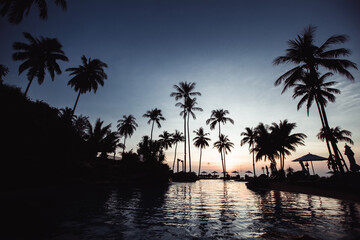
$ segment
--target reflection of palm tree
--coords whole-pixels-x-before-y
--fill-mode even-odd
[[[208,147],[209,145],[208,141],[210,141],[210,138],[206,137],[210,133],[205,133],[203,128],[201,126],[199,129],[194,131],[194,132],[196,135],[197,136],[193,139],[194,143],[194,146],[200,148],[200,154],[199,165],[198,176],[200,176],[201,165],[202,149]]]
[[[350,131],[343,129],[343,130],[338,126],[334,128],[331,128],[330,131],[330,137],[335,139],[336,143],[339,141],[344,141],[348,143],[353,145],[354,143],[351,138],[350,138],[352,134]],[[323,127],[317,135],[318,139],[324,141],[326,137],[325,136],[325,131]],[[350,137],[347,137],[348,136]]]
[[[280,166],[282,170],[284,169],[284,165],[285,155],[291,155],[290,151],[295,151],[295,147],[299,145],[304,145],[304,140],[306,137],[306,135],[302,133],[297,133],[291,134],[291,131],[296,127],[296,123],[290,123],[285,119],[284,121],[280,121],[280,124],[272,123],[272,125],[270,128],[271,132],[271,136],[273,140],[275,147],[279,154],[280,164]]]
[[[159,135],[159,141],[162,147],[166,150],[169,148],[171,148],[173,141],[172,134],[168,133],[167,131],[163,131],[163,133]]]
[[[47,19],[47,14],[48,10],[47,8],[47,4],[45,0],[1,0],[0,3],[2,6],[0,10],[0,15],[4,16],[8,14],[8,20],[9,22],[14,24],[18,24],[22,21],[24,14],[27,16],[33,4],[35,4],[39,10],[40,11],[39,16],[42,19]],[[65,0],[56,0],[54,1],[56,5],[60,5],[63,10],[66,10],[67,5]]]
[[[138,125],[135,120],[137,119],[132,115],[127,115],[129,116],[123,115],[123,119],[121,119],[117,121],[118,123],[117,127],[119,132],[121,136],[124,136],[124,142],[123,153],[124,155],[126,143],[126,139],[127,137],[131,137],[134,132],[138,126]]]
[[[178,142],[182,142],[184,141],[184,137],[182,133],[177,130],[175,130],[175,132],[172,136],[172,142],[175,143],[175,152],[173,164],[173,168],[172,166],[173,172],[174,170],[176,158],[177,148],[177,144]]]
[[[61,50],[62,46],[59,41],[55,38],[46,38],[42,37],[39,39],[34,37],[30,34],[24,31],[23,36],[31,43],[15,42],[12,49],[20,51],[14,53],[12,57],[17,61],[24,61],[19,67],[19,74],[28,69],[27,76],[29,82],[24,94],[26,96],[29,88],[34,78],[36,77],[40,86],[43,82],[46,74],[45,69],[49,72],[52,80],[54,80],[55,74],[61,74],[61,69],[57,62],[59,60],[64,61],[68,61],[68,58],[65,56],[63,51]]]
[[[2,83],[4,79],[2,78],[4,77],[8,74],[9,70],[5,65],[0,64],[0,84]]]
[[[222,152],[224,155],[222,160],[223,172],[224,178],[225,180],[226,164],[225,157],[229,150],[230,153],[232,147],[233,149],[234,145],[228,138],[228,137],[222,134],[221,134],[218,141],[214,143],[214,147],[218,149],[222,156]]]
[[[256,134],[253,128],[245,127],[246,132],[242,132],[241,135],[242,136],[244,136],[242,140],[241,141],[240,145],[242,146],[247,143],[249,144],[249,147],[251,153],[252,151],[253,159],[253,167],[254,177],[256,177],[255,168],[255,164],[254,151],[251,150],[254,148]]]
[[[171,93],[170,95],[171,97],[175,97],[175,100],[184,99],[183,110],[184,108],[184,113],[186,113],[186,101],[189,97],[194,96],[201,96],[201,93],[199,92],[194,92],[194,91],[196,84],[197,83],[194,83],[180,82],[179,85],[175,85],[172,87],[174,87],[176,91]],[[183,114],[184,122],[184,135],[185,139],[184,144],[184,160],[185,164],[184,168],[184,172],[186,172],[186,129],[187,131],[186,124],[186,114]]]
[[[317,88],[320,89],[319,84],[319,76],[317,70],[319,66],[329,70],[332,72],[339,73],[350,80],[354,80],[353,75],[346,69],[351,68],[357,69],[356,64],[346,59],[338,59],[342,56],[347,56],[350,54],[350,50],[344,48],[334,49],[328,49],[334,44],[343,43],[347,41],[347,36],[343,35],[335,35],[326,40],[320,47],[314,45],[314,35],[316,28],[312,26],[307,27],[303,33],[297,37],[297,39],[288,41],[289,49],[286,50],[285,56],[278,57],[274,60],[274,64],[293,63],[297,65],[296,67],[286,72],[276,80],[275,85],[279,85],[284,81],[284,86],[283,93],[288,87],[292,87],[298,80],[304,69],[309,75],[310,79]],[[324,103],[319,101],[320,112],[320,117],[324,128],[325,126],[327,141],[331,143],[337,164],[341,172],[345,172],[344,171],[338,152],[339,151],[334,140],[328,138],[330,129],[326,115]],[[332,154],[330,150],[329,154]]]
[[[80,94],[88,92],[92,90],[96,93],[99,83],[102,87],[104,84],[104,80],[108,78],[104,70],[104,69],[108,65],[98,59],[91,60],[91,58],[87,59],[84,55],[81,57],[82,61],[82,65],[77,66],[79,67],[65,69],[71,72],[69,76],[74,75],[74,77],[67,83],[72,87],[78,92],[78,94],[73,110],[74,113],[80,96]]]
[[[156,108],[151,110],[150,110],[146,112],[143,116],[144,117],[149,118],[148,122],[146,123],[150,124],[152,122],[151,134],[150,141],[152,141],[152,137],[153,133],[154,123],[156,122],[158,128],[161,128],[160,120],[165,121],[163,120],[167,120],[162,116],[161,110]]]

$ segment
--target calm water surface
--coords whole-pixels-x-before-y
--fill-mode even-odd
[[[230,181],[224,182],[220,180],[202,180],[195,183],[174,183],[166,187],[154,188],[149,187],[141,188],[106,186],[77,187],[27,191],[9,195],[2,195],[1,213],[2,227],[0,239],[300,239],[360,239],[360,204],[352,202],[323,197],[274,191],[256,192],[247,189],[244,183]]]

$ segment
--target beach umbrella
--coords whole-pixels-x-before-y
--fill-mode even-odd
[[[204,174],[208,173],[205,171],[200,172],[203,174]]]
[[[321,156],[320,156],[309,153],[310,154],[307,154],[301,157],[291,161],[294,162],[299,162],[302,167],[302,162],[306,161],[306,162],[310,161],[311,163],[312,168],[314,176],[315,174],[313,164],[312,162],[315,161],[324,161],[329,159]]]
[[[215,174],[219,172],[216,171],[211,172],[215,175]]]
[[[248,170],[249,171],[244,172],[246,173],[253,174],[252,172]]]
[[[232,173],[236,174],[240,172],[237,171],[232,171]]]

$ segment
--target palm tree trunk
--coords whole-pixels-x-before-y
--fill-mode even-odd
[[[202,151],[202,147],[200,147],[200,154],[199,165],[198,176],[200,176],[201,165]]]
[[[187,143],[186,138],[186,113],[184,113],[184,163],[185,163],[183,171],[186,172],[186,141]],[[185,109],[184,110],[185,112]]]
[[[176,158],[177,146],[177,141],[175,147],[175,152],[173,164],[173,172],[175,172],[175,168],[174,170]]]
[[[113,160],[115,160],[116,150],[116,148],[114,151]]]
[[[124,137],[124,145],[122,155],[124,155],[125,149],[126,144],[125,146],[126,140],[126,134]]]
[[[188,135],[187,133],[188,141],[188,149],[189,165],[189,172],[191,172],[192,171],[191,166],[191,151],[190,146],[191,146],[190,142],[190,138],[189,125],[189,118],[190,114],[188,114],[187,119],[187,131]]]
[[[255,165],[254,152],[252,152],[253,158],[253,167],[254,177],[256,177],[255,169]]]
[[[28,84],[24,94],[24,96],[27,96],[27,93],[31,84],[33,80],[34,79],[31,79]]]
[[[152,141],[153,131],[155,121],[153,120],[151,131],[151,135],[150,142]]]
[[[224,164],[223,162],[224,168],[224,178],[225,180],[226,169],[226,165],[225,156],[226,154],[224,150],[223,156],[223,160]]]
[[[223,153],[222,149],[220,150],[221,156],[221,160],[223,173],[224,179],[225,181],[225,172],[223,158]]]
[[[81,93],[80,90],[76,99],[76,101],[72,111],[72,116],[73,116],[78,103],[78,101]]]

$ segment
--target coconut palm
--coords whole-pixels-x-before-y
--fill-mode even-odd
[[[304,140],[307,136],[305,134],[301,133],[295,133],[291,134],[292,130],[296,127],[296,123],[289,123],[287,119],[283,120],[285,121],[280,121],[280,124],[274,123],[273,122],[271,127],[270,125],[271,134],[270,135],[272,139],[273,137],[274,146],[278,152],[280,163],[280,167],[283,171],[284,169],[284,165],[285,155],[291,155],[290,151],[294,151],[296,150],[296,146],[300,145],[304,145]]]
[[[118,133],[119,131],[120,136],[124,136],[124,142],[123,153],[124,155],[126,144],[126,139],[127,137],[131,137],[134,132],[138,126],[138,125],[135,120],[137,119],[132,115],[127,115],[129,116],[123,115],[123,119],[118,120],[117,123]]]
[[[36,78],[40,86],[43,82],[46,74],[46,70],[48,71],[53,82],[55,74],[61,74],[61,70],[59,65],[56,61],[69,61],[65,54],[62,50],[62,46],[59,41],[55,38],[46,38],[42,37],[38,38],[34,38],[30,33],[24,32],[23,34],[25,38],[29,41],[29,44],[21,42],[15,42],[12,49],[17,50],[12,56],[14,61],[24,61],[19,67],[19,74],[28,69],[27,76],[29,82],[24,94],[26,96],[29,88],[34,78]]]
[[[221,134],[221,128],[220,123],[224,124],[229,121],[230,123],[234,124],[234,121],[230,118],[226,117],[227,114],[229,114],[229,112],[228,110],[218,109],[217,110],[213,110],[209,119],[206,120],[206,124],[209,125],[210,123],[210,128],[211,130],[215,129],[217,123],[219,127],[219,138]]]
[[[4,79],[2,78],[4,77],[8,74],[9,70],[5,65],[0,64],[0,84],[2,83]]]
[[[343,129],[342,129],[338,126],[334,127],[336,128],[331,128],[330,131],[330,136],[335,139],[336,142],[340,141],[344,141],[348,143],[353,145],[354,143],[352,139],[350,138],[352,134],[350,131]],[[325,135],[325,131],[323,127],[317,135],[318,139],[322,140],[323,142],[326,138]],[[350,137],[347,137],[348,136]]]
[[[152,122],[151,134],[150,141],[151,142],[152,140],[154,124],[156,123],[158,128],[161,128],[160,120],[161,121],[167,120],[162,116],[161,110],[156,108],[151,110],[150,110],[146,112],[143,116],[144,117],[149,119],[147,123],[150,124]]]
[[[255,166],[255,162],[254,151],[251,150],[254,148],[256,134],[253,128],[246,127],[245,129],[246,131],[241,133],[241,136],[244,136],[241,141],[240,144],[242,147],[245,144],[249,144],[249,149],[251,153],[252,151],[253,161],[253,169],[254,177],[256,177]]]
[[[184,170],[186,173],[186,130],[187,132],[186,123],[186,118],[187,114],[185,114],[186,112],[186,101],[189,97],[194,96],[201,96],[201,92],[196,92],[194,91],[196,84],[191,82],[189,83],[185,82],[180,82],[179,85],[175,85],[172,87],[174,87],[176,91],[171,93],[170,96],[175,98],[176,101],[182,99],[184,100],[183,105],[184,112],[183,116],[184,122],[184,135],[185,139],[184,144]]]
[[[171,148],[173,141],[172,134],[168,133],[167,131],[163,131],[163,133],[159,135],[159,141],[162,147],[166,150],[169,148]]]
[[[214,143],[214,148],[217,148],[221,155],[224,155],[222,161],[223,172],[224,178],[225,180],[226,166],[226,162],[225,157],[228,152],[231,152],[231,148],[235,147],[234,146],[234,144],[229,140],[228,136],[221,134],[219,138],[219,140]]]
[[[275,159],[275,158],[279,156],[275,146],[275,143],[269,131],[269,126],[262,123],[259,123],[257,127],[254,129],[255,133],[255,144],[251,152],[255,152],[256,153],[255,158],[256,161],[260,161],[263,157],[265,162],[267,158],[269,160],[275,165],[276,164]]]
[[[288,41],[289,48],[286,51],[286,55],[275,58],[273,63],[276,65],[286,63],[291,63],[296,64],[296,67],[286,72],[275,81],[276,86],[284,83],[283,93],[288,88],[293,86],[298,80],[303,71],[308,72],[311,80],[315,86],[319,84],[319,79],[317,71],[320,66],[334,73],[338,73],[353,81],[355,79],[347,69],[352,68],[357,69],[356,64],[348,60],[338,58],[341,57],[347,57],[351,52],[345,48],[332,49],[331,47],[336,44],[347,42],[348,37],[344,35],[333,35],[328,39],[319,47],[314,44],[314,36],[316,28],[312,26],[305,28],[305,29],[301,35],[298,35],[297,39]],[[328,136],[330,130],[324,106],[321,102],[319,102],[320,112],[320,117],[327,133],[326,136]],[[336,161],[341,172],[344,172],[338,152],[337,146],[334,140],[327,138],[330,142],[334,152]],[[330,150],[329,154],[332,154]],[[319,85],[317,88],[320,89]]]
[[[186,99],[185,104],[181,103],[180,102],[175,105],[178,106],[184,109],[180,114],[182,116],[187,116],[187,135],[189,162],[189,170],[191,173],[191,151],[190,147],[191,143],[190,138],[190,126],[189,128],[190,122],[190,114],[194,120],[195,118],[196,120],[196,116],[194,112],[195,111],[203,111],[203,109],[199,107],[194,106],[197,105],[196,98],[190,98],[190,97]]]
[[[24,14],[27,16],[33,4],[39,9],[39,17],[42,19],[47,19],[48,14],[47,16],[48,11],[47,6],[47,1],[43,0],[0,0],[1,9],[0,10],[0,15],[4,16],[6,15],[8,16],[8,20],[9,22],[14,24],[18,24],[22,21]],[[65,0],[54,0],[55,4],[60,6],[63,10],[66,10],[67,5]]]
[[[83,55],[81,58],[82,64],[77,67],[65,69],[70,72],[70,76],[75,76],[69,80],[68,85],[74,88],[78,94],[73,110],[74,114],[80,95],[92,90],[96,93],[99,83],[102,87],[104,84],[104,80],[108,78],[104,70],[107,66],[107,64],[98,59],[88,59]]]
[[[194,146],[200,149],[200,153],[199,164],[198,176],[200,176],[201,165],[202,153],[202,149],[208,147],[209,145],[208,141],[212,140],[211,139],[205,136],[209,135],[209,133],[205,133],[203,128],[201,126],[200,128],[194,131],[193,131],[196,135],[197,136],[193,139],[194,143]]]
[[[175,163],[176,159],[177,147],[178,142],[183,142],[185,140],[183,134],[177,130],[176,129],[174,134],[172,134],[172,142],[175,143],[175,152],[173,164],[172,168],[174,172]]]

